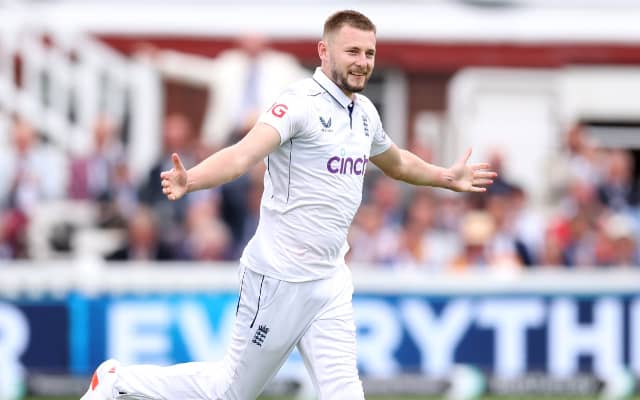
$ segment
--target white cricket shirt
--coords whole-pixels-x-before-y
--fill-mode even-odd
[[[318,68],[312,77],[293,84],[282,93],[272,107],[259,118],[259,122],[273,126],[280,134],[282,145],[265,159],[266,166],[259,224],[255,234],[246,247],[240,261],[246,267],[256,272],[285,281],[298,282],[320,279],[330,276],[338,266],[344,265],[344,257],[348,250],[347,235],[352,220],[361,202],[364,174],[370,157],[380,154],[388,149],[392,142],[383,129],[379,115],[374,105],[364,95],[356,94],[353,102]]]

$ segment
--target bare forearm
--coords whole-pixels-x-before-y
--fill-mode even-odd
[[[216,187],[235,179],[245,173],[251,166],[249,160],[245,157],[239,155],[235,145],[224,149],[213,154],[192,168],[187,171],[187,192],[189,192]]]
[[[187,192],[215,187],[228,182],[244,174],[255,164],[264,158],[280,144],[280,135],[274,128],[266,124],[258,123],[237,143],[221,150],[208,157],[196,166],[187,171]]]
[[[409,151],[405,150],[401,150],[401,155],[402,161],[398,169],[398,173],[394,178],[398,179],[411,184],[421,186],[429,186],[447,188],[451,188],[450,184],[452,179],[448,169],[428,163]]]
[[[442,167],[427,163],[411,152],[399,149],[396,145],[392,144],[387,151],[371,157],[370,160],[389,176],[395,179],[404,181],[413,185],[440,187],[459,192],[486,192],[486,186],[491,184],[497,175],[494,171],[489,171],[490,165],[485,163],[466,164],[472,152],[471,147],[449,168]]]

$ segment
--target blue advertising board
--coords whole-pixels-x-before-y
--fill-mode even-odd
[[[14,364],[19,365],[24,365],[33,370],[56,372],[66,372],[69,365],[69,310],[66,301],[40,300],[42,301],[26,301],[0,302],[0,365],[5,366]]]
[[[433,377],[445,376],[456,364],[470,364],[501,377],[513,377],[536,370],[559,378],[586,372],[601,376],[624,367],[640,376],[640,295],[513,295],[443,296],[362,294],[354,296],[354,313],[358,330],[359,367],[364,375],[386,377],[405,372],[426,374]],[[87,375],[103,358],[115,357],[126,363],[146,363],[169,364],[194,360],[219,360],[223,356],[235,316],[236,293],[223,291],[210,294],[116,295],[92,297],[73,294],[60,301],[0,302],[0,356],[5,366],[9,359],[31,370],[53,370]],[[303,370],[299,356],[294,355],[284,370]]]

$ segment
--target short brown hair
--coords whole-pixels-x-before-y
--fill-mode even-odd
[[[324,25],[323,38],[326,38],[327,35],[340,29],[344,25],[348,25],[354,28],[367,31],[372,31],[376,34],[376,27],[368,17],[358,11],[350,10],[342,10],[331,15],[326,21]]]

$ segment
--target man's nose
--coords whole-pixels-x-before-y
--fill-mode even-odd
[[[356,59],[356,64],[359,66],[366,66],[368,61],[365,53],[360,53]]]

